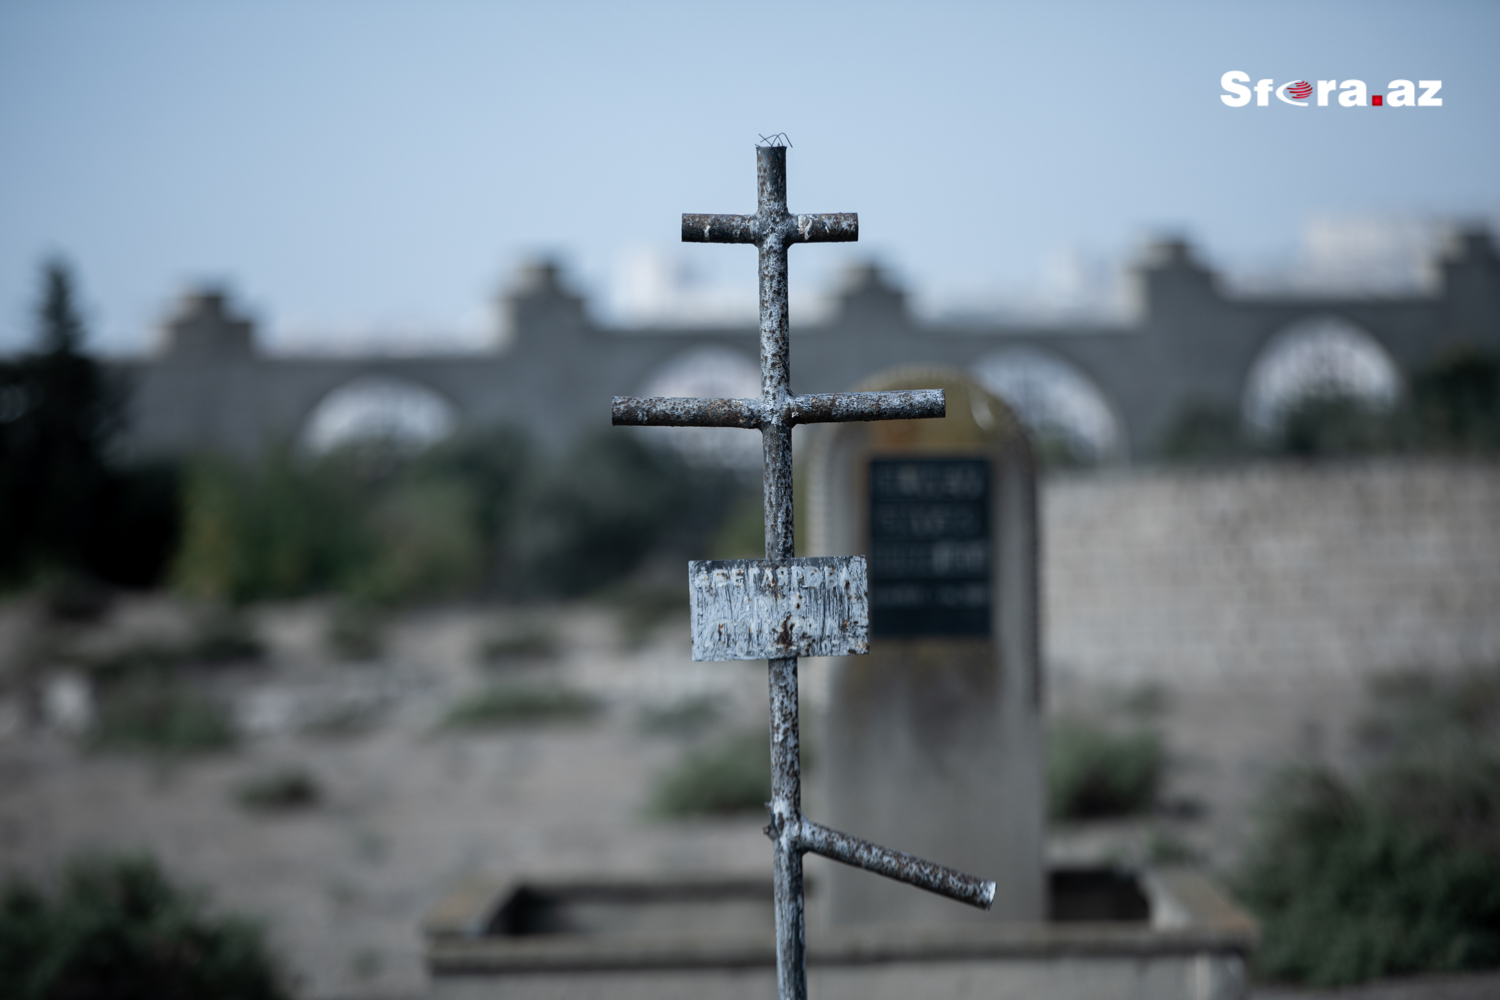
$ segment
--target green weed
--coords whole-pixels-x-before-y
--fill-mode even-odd
[[[686,588],[651,586],[623,586],[606,593],[606,599],[615,609],[624,643],[629,648],[638,648],[662,625],[676,616],[686,616],[689,609],[689,596]]]
[[[1447,678],[1413,674],[1384,677],[1372,687],[1372,712],[1361,731],[1375,752],[1371,763],[1353,779],[1314,766],[1288,770],[1267,790],[1256,838],[1238,877],[1239,894],[1261,920],[1263,935],[1255,966],[1262,976],[1323,986],[1341,985],[1381,976],[1500,966],[1500,727],[1500,672],[1491,669]]]
[[[321,789],[315,778],[302,767],[287,767],[256,775],[240,783],[235,790],[235,798],[244,808],[258,812],[285,812],[303,809],[316,805],[322,798]]]
[[[260,926],[241,917],[209,914],[200,897],[174,886],[152,860],[144,858],[95,858],[74,863],[54,899],[24,881],[12,881],[0,897],[0,980],[6,996],[22,1000],[106,1000],[211,997],[221,1000],[283,1000],[290,996],[289,982],[268,948]]]
[[[1146,853],[1147,860],[1150,864],[1160,866],[1173,866],[1197,864],[1202,861],[1202,855],[1192,844],[1170,831],[1153,830],[1147,844]]]
[[[482,639],[479,648],[480,658],[487,663],[500,663],[508,660],[549,658],[557,655],[560,645],[555,631],[535,623],[499,632]]]
[[[105,689],[100,700],[99,715],[91,733],[91,741],[96,748],[107,750],[141,750],[180,754],[189,754],[219,751],[230,748],[236,743],[236,734],[225,706],[178,683],[140,679]]]
[[[676,766],[662,775],[655,784],[648,810],[656,816],[671,818],[763,812],[771,794],[770,762],[767,736],[764,730],[732,735],[709,747],[688,752]]]
[[[1078,718],[1064,718],[1051,723],[1048,735],[1047,773],[1050,815],[1057,820],[1077,820],[1131,815],[1146,812],[1154,804],[1163,776],[1167,756],[1158,732],[1146,728],[1117,733],[1096,723]]]
[[[652,707],[642,711],[639,720],[639,729],[649,735],[695,736],[721,719],[725,711],[720,699],[710,696],[698,696],[684,699],[667,705]]]
[[[301,729],[309,736],[333,739],[355,737],[371,732],[379,727],[386,713],[386,705],[373,701],[345,701],[329,707],[310,718]]]
[[[450,708],[445,717],[444,728],[470,730],[585,719],[594,715],[602,708],[597,699],[587,694],[563,687],[537,687],[518,685],[496,685],[464,698]]]
[[[97,682],[108,685],[144,678],[158,679],[177,675],[186,668],[259,660],[264,654],[264,646],[241,615],[226,611],[212,614],[201,622],[193,635],[185,641],[169,642],[148,639],[129,644],[95,655],[81,658],[80,666]]]
[[[378,659],[383,653],[385,636],[380,612],[368,603],[355,601],[339,601],[330,612],[325,634],[325,643],[340,660],[366,662]]]

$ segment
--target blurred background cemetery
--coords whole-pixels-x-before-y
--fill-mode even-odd
[[[0,849],[0,984],[67,954],[88,984],[90,945],[141,919],[194,924],[198,959],[166,972],[218,996],[424,996],[422,916],[453,885],[520,874],[765,875],[765,666],[689,660],[685,560],[762,555],[759,440],[751,431],[641,432],[607,427],[609,394],[756,395],[753,279],[748,256],[700,262],[672,244],[678,212],[748,209],[750,148],[765,114],[739,90],[675,108],[729,119],[704,128],[650,115],[636,146],[617,107],[527,144],[532,105],[506,91],[493,177],[423,165],[456,126],[382,95],[376,110],[303,67],[291,75],[375,135],[381,113],[425,153],[312,223],[312,249],[282,253],[303,222],[256,226],[239,254],[187,178],[195,165],[129,152],[118,171],[185,232],[157,231],[120,207],[110,179],[43,181],[97,121],[100,82],[66,82],[8,41],[0,126],[45,148],[0,173],[23,234],[0,247]],[[845,182],[890,141],[869,141],[880,117],[820,75],[796,76],[766,104],[794,137],[792,207],[860,210],[870,252],[794,265],[792,346],[798,392],[843,390],[905,364],[943,365],[1005,401],[1026,429],[1037,461],[1049,862],[1135,869],[1184,866],[1209,874],[1262,922],[1255,988],[1274,992],[1500,968],[1500,273],[1494,139],[1461,104],[1452,123],[1406,127],[1402,144],[1339,124],[1329,140],[1264,124],[1212,135],[1226,149],[1301,143],[1313,165],[1343,164],[1349,142],[1437,175],[1444,197],[1312,185],[1270,223],[1227,213],[1203,163],[1130,194],[1103,174],[1071,174],[1033,196],[1025,169],[994,189],[967,164],[994,151],[962,143],[940,157],[899,152],[876,174]],[[173,54],[170,67],[260,80],[244,53],[294,32],[293,62],[324,52],[291,17],[201,23],[156,10],[169,42],[212,48],[232,28],[255,43],[214,60]],[[523,40],[560,52],[572,27],[515,12],[484,23],[553,115],[611,100],[535,70]],[[1495,19],[1457,5],[1407,56],[1492,101],[1500,87],[1460,36]],[[589,186],[645,149],[660,180],[625,213],[661,215],[647,237],[590,238],[584,221],[629,193],[625,179]],[[3,15],[35,51],[104,50],[114,16],[81,7],[65,18]],[[1064,200],[1085,187],[1102,230],[1062,218],[1095,247],[1046,249],[1035,205],[1007,217],[1006,200]],[[917,218],[935,186],[979,199],[998,257]],[[802,690],[809,811],[816,815],[830,664],[806,663]],[[1140,111],[1126,173],[1187,158],[1171,106]],[[1152,9],[1125,26],[1153,52],[1179,52],[1223,27]],[[1108,53],[1107,28],[956,13],[1015,42],[1081,31],[1091,52]],[[291,119],[316,180],[301,198],[341,197],[313,118]],[[373,72],[401,24],[354,20],[355,77]],[[414,191],[436,221],[372,230],[348,222]],[[1254,46],[1172,64],[1216,107],[1213,82]],[[1372,79],[1405,57],[1388,29],[1366,28]],[[496,166],[516,150],[561,168],[549,184]],[[1061,126],[1018,111],[993,122],[1043,143]],[[422,255],[451,235],[456,274],[438,279]],[[647,23],[721,31],[725,23],[654,9]],[[1065,78],[1055,111],[1103,121]],[[237,167],[212,167],[208,202],[233,199]],[[946,108],[903,144],[942,147]],[[856,117],[797,111],[798,86]],[[1317,60],[1312,42],[1276,43],[1279,63]],[[627,86],[648,104],[676,84],[654,76]],[[220,96],[241,114],[258,105],[235,83]],[[193,134],[145,114],[141,135]],[[1455,981],[1453,997],[1495,989],[1494,978]],[[415,45],[430,59],[462,17]],[[860,36],[891,59],[890,25]],[[1344,28],[1325,17],[1310,34],[1329,46]],[[37,125],[47,111],[86,114],[84,123]],[[535,201],[582,202],[558,221]],[[409,263],[427,282],[390,293]],[[97,230],[70,214],[108,204]],[[467,76],[452,100],[473,113]],[[839,149],[820,163],[820,128]],[[803,27],[836,30],[833,11]]]

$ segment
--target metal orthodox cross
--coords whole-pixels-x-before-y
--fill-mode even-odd
[[[806,976],[802,854],[813,852],[988,909],[994,900],[995,884],[830,829],[801,817],[797,668],[798,655],[839,655],[868,652],[868,592],[864,557],[794,559],[792,428],[802,423],[928,418],[946,415],[943,390],[795,395],[789,389],[788,249],[793,244],[858,240],[857,214],[792,215],[786,208],[785,146],[757,146],[758,207],[754,215],[682,215],[682,241],[755,244],[759,251],[761,390],[760,399],[613,398],[612,422],[617,425],[728,427],[761,430],[764,456],[765,559],[690,563],[694,659],[767,659],[769,668],[772,798],[767,835],[772,838],[778,987],[780,1000],[806,1000]]]

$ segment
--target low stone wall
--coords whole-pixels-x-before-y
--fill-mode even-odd
[[[1500,661],[1500,463],[1492,461],[1383,460],[1319,465],[1265,464],[1221,470],[1143,470],[1053,476],[1042,486],[1045,655],[1054,675],[1085,680],[1160,681],[1263,678],[1352,677],[1405,667],[1442,668]]]
[[[775,957],[768,879],[752,897],[746,880],[530,879],[506,886],[478,881],[458,888],[431,909],[423,925],[432,1000],[607,998],[614,1000],[736,1000],[769,997],[775,992]],[[1034,921],[984,920],[966,924],[810,926],[807,944],[809,994],[822,1000],[905,1000],[912,997],[972,1000],[1245,1000],[1246,958],[1258,935],[1254,921],[1209,881],[1191,870],[1144,871],[1137,884],[1148,902],[1149,916],[1128,919],[1095,911],[1085,919]],[[548,915],[546,926],[527,927],[525,912],[537,901]]]

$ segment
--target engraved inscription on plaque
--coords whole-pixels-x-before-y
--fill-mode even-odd
[[[988,636],[991,630],[990,565],[990,462],[983,458],[872,458],[870,465],[870,627],[873,636]]]
[[[700,661],[784,658],[794,656],[837,656],[868,653],[868,611],[866,559],[860,556],[797,558],[781,564],[758,560],[693,561],[689,563],[692,658]]]

